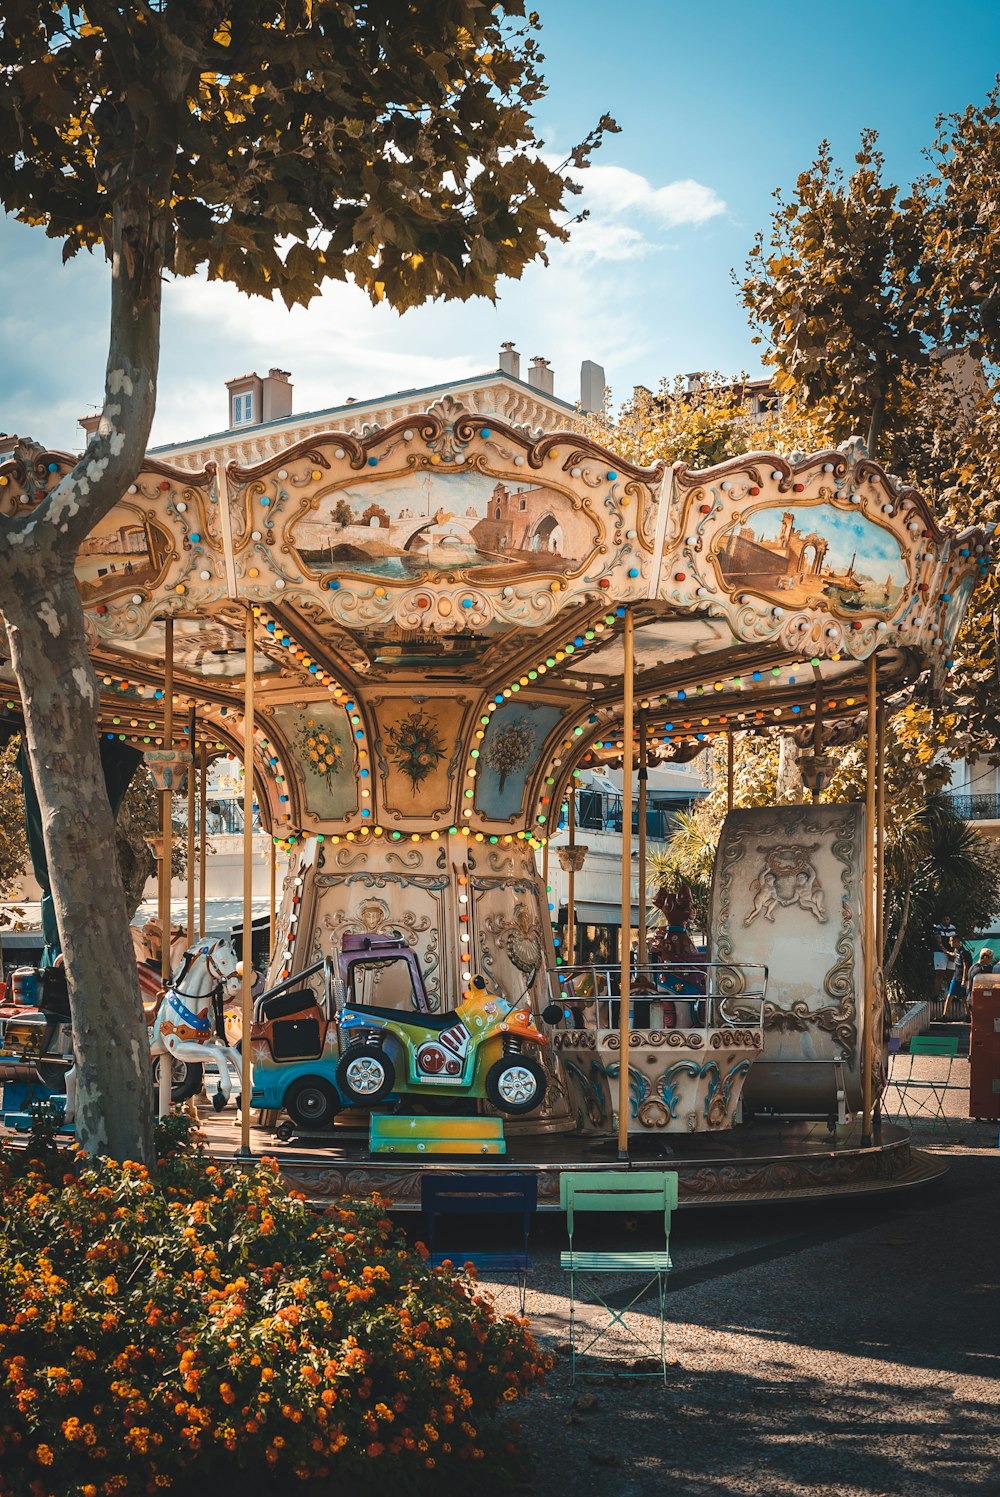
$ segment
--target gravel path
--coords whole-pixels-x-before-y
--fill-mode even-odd
[[[540,1218],[533,1234],[533,1265],[526,1309],[538,1337],[558,1358],[546,1387],[518,1412],[533,1461],[533,1479],[524,1492],[594,1494],[603,1497],[693,1497],[697,1494],[791,1494],[796,1497],[1000,1497],[1000,1163],[996,1124],[964,1124],[958,1144],[938,1129],[917,1129],[916,1143],[945,1151],[951,1167],[943,1179],[914,1192],[835,1203],[680,1213],[674,1220],[671,1245],[674,1270],[668,1291],[669,1386],[652,1379],[569,1381],[568,1306],[557,1256],[564,1245],[562,1221]],[[491,1285],[504,1309],[517,1309],[513,1288]],[[643,1329],[655,1338],[655,1319],[643,1316]]]

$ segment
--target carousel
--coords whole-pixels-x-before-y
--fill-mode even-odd
[[[682,1203],[730,1202],[904,1187],[941,1168],[878,1113],[884,1078],[881,752],[892,699],[921,678],[940,691],[966,603],[986,560],[986,535],[941,529],[923,496],[886,474],[857,444],[800,458],[752,454],[706,471],[635,467],[577,434],[529,431],[444,397],[422,413],[358,432],[318,433],[256,463],[187,471],[153,461],[81,549],[78,567],[106,739],[142,753],[168,806],[185,779],[191,813],[210,758],[228,752],[244,760],[247,930],[253,807],[270,831],[272,871],[287,856],[287,874],[273,899],[270,966],[256,999],[243,964],[239,1135],[225,1110],[209,1119],[213,1149],[276,1154],[288,1179],[317,1199],[376,1186],[399,1206],[418,1201],[420,1173],[458,1154],[484,1169],[537,1169],[542,1202],[558,1200],[558,1170],[614,1163],[679,1170]],[[795,732],[807,787],[817,793],[830,773],[826,745],[867,734],[867,798],[862,805],[800,804],[743,810],[731,802],[717,855],[706,950],[695,949],[683,890],[657,895],[665,924],[649,931],[641,804],[633,838],[633,785],[650,763],[690,757],[721,736],[761,732]],[[572,930],[557,952],[549,913],[549,846],[580,769],[603,764],[623,770],[622,948],[610,965],[575,963]],[[25,475],[11,462],[0,468],[0,508],[21,507]],[[53,480],[72,463],[64,454],[42,454],[36,470]],[[161,856],[161,927],[169,925],[169,864]],[[189,894],[189,936],[205,929],[202,909]],[[19,702],[8,667],[5,706],[16,717]]]

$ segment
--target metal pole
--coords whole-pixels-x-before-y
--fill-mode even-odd
[[[873,962],[873,972],[878,981],[875,997],[884,1001],[884,990],[882,976],[884,955],[885,784],[885,733],[886,711],[884,702],[878,700],[876,720],[877,729],[876,738],[877,767],[876,772],[876,827],[877,833],[875,871],[875,925],[876,935]],[[874,1108],[876,1123],[881,1119],[881,1098]],[[880,1013],[879,1035],[881,1040],[883,1017]]]
[[[631,906],[631,851],[634,708],[634,616],[630,608],[626,613],[624,629],[623,708],[623,783],[622,792],[623,836],[622,857],[619,1039],[618,1158],[624,1160],[628,1159],[630,1001],[631,987],[630,956]]]
[[[170,790],[160,792],[160,855],[158,893],[158,910],[161,933],[161,974],[164,987],[168,986],[171,973],[170,950],[170,917],[172,821],[171,812],[172,794]],[[164,649],[163,748],[167,750],[173,747],[173,655],[174,635],[173,620],[168,618],[165,622]]]
[[[189,946],[195,941],[195,817],[196,709],[192,705],[189,716],[188,749],[192,757],[187,778],[187,833],[186,856],[187,893],[187,921],[186,938]]]
[[[732,812],[734,805],[734,735],[731,728],[727,734],[727,813]]]
[[[275,953],[276,923],[276,847],[274,839],[274,827],[272,823],[269,839],[269,962],[273,962]]]
[[[542,880],[545,900],[546,914],[551,930],[552,924],[551,898],[549,886],[549,840],[548,835],[543,842],[542,851]]]
[[[575,866],[571,856],[567,873],[567,917],[564,959],[570,965],[575,965],[576,961],[575,883]],[[567,791],[568,809],[568,847],[575,850],[575,788],[571,782]]]
[[[886,713],[885,704],[880,701],[877,705],[877,741],[876,808],[877,843],[876,880],[876,918],[877,936],[875,948],[875,969],[881,971],[884,958],[884,887],[885,865],[885,748]]]
[[[874,650],[867,660],[867,729],[865,853],[863,888],[864,993],[862,1012],[862,1057],[863,1113],[862,1146],[870,1146],[872,1139],[872,1070],[874,1002],[873,998],[876,930],[875,915],[875,877],[877,742],[876,716],[877,668]]]
[[[198,921],[199,939],[205,936],[206,915],[207,829],[207,796],[208,742],[203,738],[200,745],[199,804],[200,822],[200,835],[198,852],[199,860],[199,912]]]
[[[252,1016],[252,898],[253,852],[254,734],[254,621],[252,612],[248,606],[245,619],[244,747],[243,752],[244,787],[243,802],[244,833],[243,840],[243,944],[241,1087],[241,1138],[239,1154],[245,1157],[251,1156],[250,1139],[251,1054],[250,1036]]]
[[[647,744],[645,712],[640,709],[638,716],[638,936],[638,964],[641,973],[648,963],[648,948],[646,922],[647,900],[646,892],[647,878],[647,822]]]

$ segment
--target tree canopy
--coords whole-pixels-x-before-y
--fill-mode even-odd
[[[457,0],[427,7],[400,0],[349,4],[334,0],[165,0],[160,4],[12,0],[0,23],[0,197],[11,212],[64,241],[64,255],[110,242],[115,200],[140,193],[167,225],[162,268],[178,276],[200,270],[254,294],[306,305],[326,281],[351,279],[373,298],[403,309],[434,297],[493,296],[498,276],[518,276],[527,261],[544,256],[546,241],[567,237],[559,215],[576,184],[540,155],[530,112],[544,94],[536,21],[518,1]],[[606,118],[570,156],[580,166],[611,122]]]

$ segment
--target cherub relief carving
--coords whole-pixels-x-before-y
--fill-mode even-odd
[[[824,893],[811,858],[821,844],[804,844],[785,843],[776,845],[760,844],[757,851],[764,855],[761,869],[749,885],[754,904],[742,923],[747,927],[760,915],[773,924],[775,908],[798,906],[814,915],[821,924],[827,923]]]

